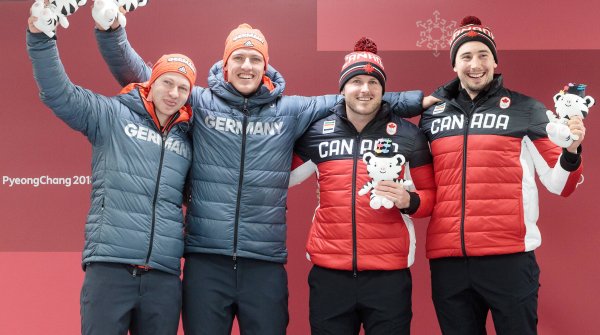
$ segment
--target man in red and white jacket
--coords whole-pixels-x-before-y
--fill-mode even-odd
[[[430,216],[435,200],[435,189],[431,156],[425,136],[414,124],[392,114],[388,103],[382,100],[386,79],[381,58],[376,55],[376,46],[371,40],[363,38],[356,44],[355,52],[348,54],[340,76],[340,89],[345,99],[333,108],[333,114],[314,123],[296,143],[294,166],[291,177],[291,185],[317,170],[320,195],[319,205],[316,210],[306,246],[307,256],[314,265],[309,276],[310,294],[310,319],[312,334],[358,334],[362,323],[367,335],[410,334],[412,277],[408,268],[414,263],[415,243],[414,227],[409,215],[416,217]],[[373,209],[370,205],[372,196],[359,191],[371,180],[366,167],[385,160],[387,167],[400,172],[398,178],[412,180],[417,190],[408,191],[399,183],[391,181],[380,181],[375,188],[376,195],[390,200],[388,208]]]
[[[497,63],[496,46],[492,32],[475,17],[466,17],[453,35],[451,46],[451,61],[458,78],[439,88],[433,95],[442,100],[424,112],[420,124],[431,144],[437,189],[437,200],[427,232],[427,256],[430,260],[433,301],[443,334],[486,334],[485,323],[488,311],[491,310],[497,334],[536,334],[539,269],[533,252],[541,243],[541,235],[536,223],[539,213],[535,173],[550,192],[566,197],[574,191],[581,177],[582,169],[580,145],[585,135],[584,123],[579,118],[568,121],[572,133],[579,135],[579,139],[566,149],[559,148],[548,139],[545,129],[548,120],[545,107],[538,101],[503,87],[502,75],[494,74]]]

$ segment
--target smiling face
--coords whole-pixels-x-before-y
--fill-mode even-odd
[[[167,72],[158,77],[151,85],[147,100],[153,102],[156,115],[161,125],[164,125],[167,120],[184,106],[190,94],[190,82],[184,75],[173,72]]]
[[[352,122],[356,119],[369,120],[375,116],[381,105],[382,101],[383,89],[381,84],[375,77],[368,75],[357,75],[348,80],[345,84],[341,93],[345,99],[347,116]]]
[[[234,87],[238,91],[243,95],[246,96],[250,95],[256,91],[261,84],[265,71],[265,61],[263,55],[259,52],[250,48],[241,48],[232,52],[227,61],[225,69],[227,73],[227,79]]]
[[[472,99],[474,98],[490,84],[493,79],[494,71],[497,66],[492,53],[488,47],[483,42],[473,41],[462,44],[457,52],[454,69],[457,74],[462,86],[467,92]]]

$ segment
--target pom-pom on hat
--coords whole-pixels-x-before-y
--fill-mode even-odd
[[[386,77],[383,64],[381,58],[377,54],[377,45],[369,38],[364,37],[355,43],[354,51],[345,56],[345,62],[341,70],[339,82],[339,88],[341,92],[344,86],[348,80],[357,75],[369,75],[375,77],[380,83],[385,93],[385,87]]]
[[[168,54],[163,56],[153,65],[151,76],[147,86],[150,87],[158,77],[165,73],[170,72],[182,74],[187,78],[190,84],[190,89],[193,87],[196,79],[196,69],[191,59],[185,55],[179,54]]]
[[[478,41],[483,43],[488,46],[492,53],[496,64],[498,63],[496,48],[496,44],[494,40],[494,37],[489,27],[483,27],[480,19],[474,16],[468,16],[462,19],[460,27],[453,32],[450,44],[450,51],[451,63],[454,68],[455,64],[455,61],[458,50],[463,43],[474,41]]]
[[[228,59],[233,52],[234,51],[241,48],[250,48],[255,50],[262,54],[265,62],[265,71],[266,71],[269,59],[268,50],[268,44],[264,36],[260,30],[252,28],[249,24],[243,23],[230,32],[225,42],[225,48],[223,58],[223,68],[225,68]]]

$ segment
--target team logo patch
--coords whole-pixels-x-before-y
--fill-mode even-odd
[[[187,74],[187,71],[186,71],[184,66],[181,67],[180,68],[179,66],[178,71],[181,72],[185,74]]]
[[[506,97],[503,97],[500,99],[499,106],[502,109],[506,109],[510,107],[511,102],[510,98]]]
[[[390,121],[387,125],[386,130],[387,134],[390,135],[395,135],[397,131],[397,125],[395,123],[391,122]]]
[[[392,144],[392,140],[388,138],[381,138],[376,141],[376,142],[374,146],[374,152],[377,154],[385,154],[390,153],[390,151]]]
[[[244,46],[249,47],[254,47],[254,44],[249,40],[245,42],[244,45]]]
[[[325,121],[323,124],[323,132],[321,133],[326,134],[333,133],[335,129],[335,120],[330,120],[332,121]]]
[[[443,103],[443,104],[435,106],[432,113],[433,115],[438,114],[444,112],[446,105],[446,103]]]

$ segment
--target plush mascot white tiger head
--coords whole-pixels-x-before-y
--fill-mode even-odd
[[[365,195],[371,190],[370,201],[370,207],[374,209],[378,209],[382,206],[389,209],[393,207],[394,203],[385,197],[376,195],[373,189],[380,181],[388,180],[403,184],[406,187],[412,185],[412,182],[400,179],[400,174],[406,161],[403,155],[398,153],[394,155],[391,151],[391,147],[392,143],[391,139],[379,139],[377,142],[377,147],[374,152],[366,152],[363,156],[363,161],[366,165],[368,174],[371,178],[361,189],[357,194],[361,196]]]
[[[554,143],[563,148],[569,147],[573,142],[579,139],[578,136],[571,133],[567,124],[569,119],[574,116],[578,116],[582,118],[586,118],[589,112],[589,108],[593,106],[595,102],[594,98],[585,95],[585,91],[586,85],[582,84],[574,84],[570,83],[564,87],[561,91],[554,96],[556,114],[551,111],[546,112],[550,122],[547,124],[546,129],[549,139]]]

